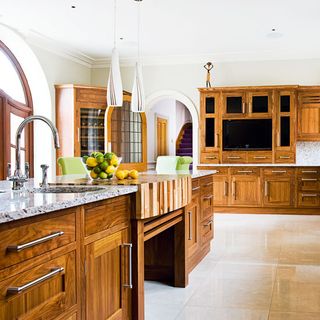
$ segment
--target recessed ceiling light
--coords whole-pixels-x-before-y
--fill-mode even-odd
[[[278,32],[276,28],[272,28],[271,30],[272,31],[266,34],[268,35],[266,35],[268,38],[275,39],[283,37],[283,34],[279,32]]]
[[[119,38],[120,40],[124,40],[124,38],[122,37]]]
[[[77,7],[74,5],[72,5],[71,8],[74,9]]]

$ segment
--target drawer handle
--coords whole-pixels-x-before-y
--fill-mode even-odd
[[[241,159],[241,157],[239,156],[229,156],[226,158],[231,159]]]
[[[283,159],[290,159],[290,156],[281,156],[278,158]]]
[[[200,186],[192,188],[192,191],[196,191],[200,189]]]
[[[189,218],[189,235],[188,240],[192,240],[192,212],[190,211],[188,212]]]
[[[272,173],[280,173],[278,174],[282,173],[280,174],[285,173],[288,171],[284,170],[272,170]]]
[[[209,182],[211,183],[208,183],[204,185],[205,187],[213,185],[213,182]]]
[[[212,225],[213,221],[214,220],[210,220],[208,223],[204,224],[205,227],[210,226]]]
[[[269,193],[269,188],[268,181],[265,181],[265,191],[264,189],[265,193],[265,197],[268,197]]]
[[[265,156],[254,156],[254,159],[267,159],[267,157]]]
[[[232,183],[232,196],[235,201],[236,199],[236,184],[234,180]]]
[[[228,195],[228,181],[225,181],[224,184],[224,197],[227,197]]]
[[[53,239],[57,237],[61,236],[65,233],[63,231],[59,231],[57,232],[51,233],[50,235],[34,240],[24,244],[18,245],[11,245],[7,247],[7,251],[10,252],[19,252],[26,249],[30,248],[37,245]]]
[[[58,268],[53,268],[49,273],[34,280],[30,282],[19,287],[9,287],[7,290],[7,295],[13,295],[18,294],[34,286],[47,280],[64,271],[64,268],[62,267],[56,267]]]
[[[123,284],[123,288],[124,287],[132,289],[133,288],[132,279],[132,243],[125,243],[121,245],[123,246],[121,247],[128,247],[129,249],[129,284]]]
[[[215,156],[207,156],[206,159],[217,159],[217,157]]]
[[[302,173],[305,173],[310,174],[315,173],[315,174],[319,172],[315,170],[302,170]]]
[[[302,198],[305,197],[316,197],[319,195],[315,194],[302,194]]]
[[[236,172],[241,173],[253,173],[253,171],[251,170],[239,170]]]
[[[213,198],[213,196],[211,195],[209,196],[207,196],[202,199],[206,200],[209,200]]]
[[[301,181],[318,181],[318,179],[314,178],[302,178]]]

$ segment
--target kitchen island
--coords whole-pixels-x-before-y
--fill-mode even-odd
[[[126,185],[96,185],[89,182],[80,184],[78,179],[59,178],[45,193],[30,181],[25,190],[18,192],[9,190],[10,186],[9,182],[0,182],[0,233],[0,319],[69,319],[144,319],[144,279],[153,279],[167,282],[175,286],[185,287],[188,282],[188,274],[210,249],[210,241],[213,235],[212,205],[213,171],[203,171],[188,175],[166,175],[142,174],[140,181]]]

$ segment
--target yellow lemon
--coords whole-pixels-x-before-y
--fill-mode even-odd
[[[96,173],[92,170],[90,173],[91,178],[93,179],[97,179],[98,178],[98,174]]]
[[[116,177],[120,180],[126,179],[125,178],[125,172],[122,170],[117,170],[116,175]]]
[[[86,165],[90,167],[96,167],[98,164],[97,160],[93,157],[88,157],[86,161]]]
[[[137,170],[132,170],[129,172],[129,176],[133,179],[138,179],[139,174]]]
[[[110,165],[112,165],[116,167],[118,166],[118,157],[114,155],[113,155],[110,161]]]
[[[114,166],[111,165],[107,167],[106,172],[106,173],[110,174],[114,172],[115,170]]]
[[[123,170],[125,177],[126,180],[129,176],[129,172],[131,171],[127,170]]]

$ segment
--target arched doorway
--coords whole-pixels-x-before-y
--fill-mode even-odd
[[[177,91],[167,90],[165,91],[159,91],[154,93],[147,97],[146,102],[147,106],[148,128],[153,125],[154,129],[155,121],[151,119],[151,124],[150,121],[150,117],[148,117],[148,112],[158,103],[166,100],[170,101],[175,104],[179,104],[187,109],[191,117],[192,127],[192,146],[193,168],[198,164],[198,157],[199,125],[199,118],[197,109],[193,102],[187,97],[183,94]],[[156,152],[152,151],[152,148],[150,148],[151,143],[156,144],[155,138],[148,136],[148,150],[148,162],[151,167],[154,163],[156,156]],[[175,146],[176,141],[174,141]]]
[[[18,60],[6,45],[0,40],[0,68],[2,71],[0,75],[0,123],[2,123],[0,149],[0,180],[6,179],[7,173],[7,164],[11,162],[11,171],[13,174],[15,167],[15,152],[16,148],[15,135],[17,129],[22,120],[33,113],[33,105],[30,88],[24,72]],[[22,137],[21,146],[21,158],[30,165],[30,175],[33,176],[33,133],[32,126],[28,126],[25,130]]]

